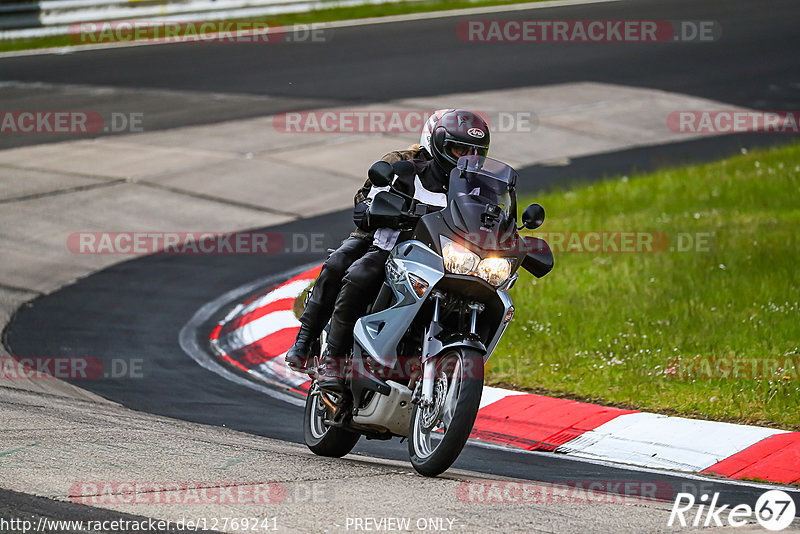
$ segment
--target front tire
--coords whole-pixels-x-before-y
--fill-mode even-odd
[[[325,419],[329,418],[331,414],[330,410],[321,399],[320,391],[315,382],[313,382],[306,400],[303,425],[304,429],[304,440],[309,449],[319,456],[334,457],[341,457],[349,453],[359,440],[360,435],[335,426],[331,426],[325,423]]]
[[[480,403],[484,378],[484,363],[482,355],[476,351],[460,348],[438,358],[436,364],[437,377],[435,380],[433,406],[422,407],[420,403],[416,404],[413,411],[409,432],[408,448],[411,462],[416,471],[425,476],[436,476],[447,470],[459,456],[472,430]]]

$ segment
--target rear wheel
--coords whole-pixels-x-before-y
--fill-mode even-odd
[[[413,410],[409,433],[408,448],[411,462],[416,471],[425,476],[437,476],[449,468],[459,455],[470,435],[479,407],[483,385],[484,358],[477,351],[461,348],[437,358],[433,397],[433,402],[429,405],[416,404]]]
[[[341,457],[349,453],[359,440],[360,435],[329,424],[334,418],[336,413],[323,399],[323,394],[314,380],[309,391],[304,412],[304,441],[311,451],[320,456],[333,457]]]

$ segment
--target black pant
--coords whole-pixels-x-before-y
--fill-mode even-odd
[[[336,358],[341,358],[347,355],[352,348],[354,325],[357,319],[364,315],[369,304],[374,301],[384,280],[385,272],[385,265],[390,252],[372,245],[365,255],[351,265],[345,275],[342,288],[336,300],[331,322],[331,328],[327,339],[329,354]]]
[[[317,279],[303,313],[300,318],[301,323],[312,332],[312,337],[317,337],[331,317],[339,293],[343,284],[345,274],[352,264],[366,253],[370,246],[371,238],[349,237],[326,260]]]

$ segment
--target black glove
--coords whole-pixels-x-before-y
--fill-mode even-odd
[[[420,216],[401,211],[399,206],[396,206],[401,213],[383,214],[375,214],[371,210],[373,199],[366,198],[364,201],[357,203],[353,211],[353,220],[357,227],[365,231],[371,232],[379,228],[390,228],[403,231],[414,229]],[[397,199],[402,205],[402,199]],[[389,210],[390,213],[394,210]]]
[[[419,221],[419,217],[409,213],[402,213],[398,218],[397,224],[395,228],[402,231],[409,231],[414,229]]]
[[[418,218],[410,214],[403,214],[391,217],[370,215],[369,208],[371,199],[366,200],[358,203],[353,210],[353,221],[358,228],[364,231],[370,232],[380,228],[390,228],[402,230],[408,230],[413,229],[416,225]]]
[[[353,221],[358,228],[365,231],[371,231],[368,214],[370,199],[365,199],[365,200],[357,203],[353,211]]]

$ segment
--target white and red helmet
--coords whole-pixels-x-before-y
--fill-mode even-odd
[[[488,125],[484,119],[476,113],[460,109],[448,110],[437,119],[431,134],[428,150],[433,159],[444,172],[448,173],[455,167],[460,156],[473,155],[485,157],[488,153],[490,142],[490,134]]]
[[[437,110],[431,115],[427,119],[422,131],[419,144],[420,144],[422,148],[426,150],[428,156],[432,158],[431,145],[431,136],[437,124],[443,115],[454,110],[452,109],[444,109],[442,110]]]

